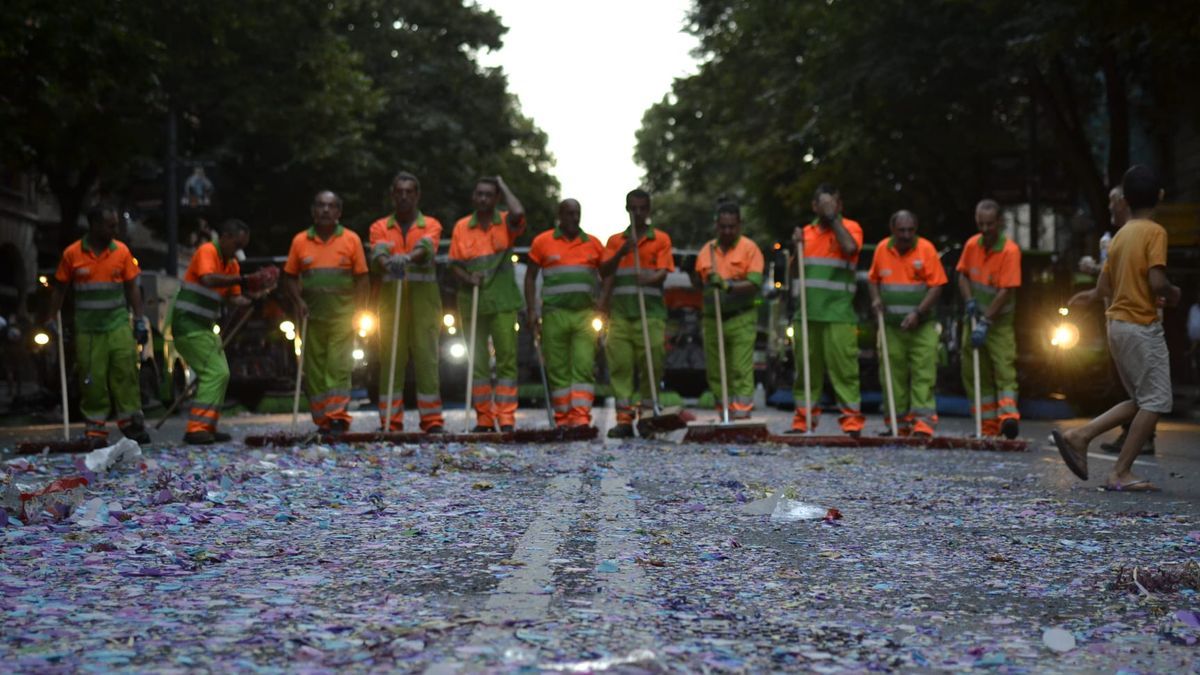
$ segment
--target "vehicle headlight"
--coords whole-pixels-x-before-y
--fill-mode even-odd
[[[41,346],[45,346],[50,342],[50,338],[49,334],[43,331],[39,331],[33,336],[33,340],[36,345]]]
[[[794,326],[788,325],[785,332],[788,339],[794,338]]]
[[[453,314],[447,313],[443,317],[443,323],[445,327],[450,328],[455,326],[456,320]]]
[[[213,334],[220,335],[221,331],[220,326],[216,324],[214,324],[212,330]]]
[[[279,330],[286,335],[287,334],[294,333],[296,328],[294,323],[289,320],[283,320],[279,325]]]
[[[357,322],[358,328],[358,335],[361,337],[365,337],[376,329],[377,321],[375,315],[368,312],[364,312],[359,315]]]
[[[1055,347],[1062,350],[1072,349],[1078,344],[1080,336],[1078,328],[1073,323],[1067,322],[1061,322],[1052,329],[1050,337],[1050,344]]]
[[[466,357],[467,352],[466,347],[464,343],[459,341],[455,341],[449,345],[449,353],[452,358],[458,360]]]
[[[364,350],[360,348],[355,348],[352,352],[352,356],[355,361],[360,361],[364,359],[365,355]]]
[[[598,317],[594,317],[591,323],[593,330],[598,333],[602,331],[604,327],[604,323],[602,318],[597,316]]]

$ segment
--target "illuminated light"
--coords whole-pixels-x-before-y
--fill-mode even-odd
[[[779,250],[783,247],[782,246],[780,242],[776,242],[774,245],[774,250]]]
[[[375,329],[377,324],[376,317],[372,314],[368,312],[364,312],[359,315],[357,323],[359,331],[359,335],[364,337]]]
[[[132,259],[134,265],[136,266],[140,266],[138,259],[136,257]]]
[[[285,339],[289,341],[292,341],[296,339],[296,335],[294,331],[290,332],[288,332],[283,335],[285,335]]]
[[[519,332],[520,328],[519,321],[518,323],[514,323],[514,330],[515,332]]]
[[[301,354],[302,346],[302,340],[298,337],[294,339],[294,352],[297,357]]]
[[[450,356],[455,359],[461,359],[465,357],[467,352],[465,345],[461,342],[455,342],[450,345],[449,350]]]
[[[774,284],[774,288],[778,289],[782,288],[782,282],[775,282]]]
[[[450,326],[447,330],[448,334],[453,335],[457,334],[457,328],[453,327],[455,326]]]
[[[285,320],[279,324],[279,330],[286,334],[294,333],[296,328],[295,324],[289,320]]]
[[[1069,315],[1069,309],[1066,307],[1061,307],[1057,310],[1059,314],[1064,317]]]
[[[35,344],[42,346],[47,345],[50,341],[50,337],[47,333],[43,332],[39,332],[34,335],[33,339]]]
[[[43,286],[48,286],[48,280],[47,276],[43,275],[42,275],[38,277],[38,279],[39,283]]]
[[[517,254],[513,254],[512,256],[511,254],[511,262],[516,263],[520,260]]]
[[[359,361],[363,360],[365,356],[364,350],[360,348],[355,348],[352,352],[352,356],[354,360]]]
[[[591,323],[594,331],[598,333],[602,331],[604,327],[604,323],[602,317],[594,317]]]
[[[790,340],[790,338],[794,338],[794,326],[789,325],[786,329],[786,335]]]
[[[448,327],[452,327],[456,325],[456,320],[453,314],[446,313],[443,317],[443,322],[444,326]]]
[[[214,324],[212,330],[214,334],[219,335],[221,334],[220,326]]]
[[[1062,350],[1068,350],[1073,348],[1078,344],[1080,336],[1078,329],[1074,324],[1068,322],[1064,322],[1057,325],[1052,331],[1050,338],[1050,344],[1055,347]]]

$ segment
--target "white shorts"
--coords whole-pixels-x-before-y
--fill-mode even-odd
[[[1169,356],[1161,320],[1144,325],[1116,320],[1108,320],[1108,344],[1123,386],[1139,409],[1162,414],[1171,413],[1173,402]]]

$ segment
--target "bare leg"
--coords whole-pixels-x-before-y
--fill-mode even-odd
[[[1139,412],[1133,400],[1127,400],[1118,404],[1082,426],[1071,429],[1062,434],[1070,445],[1085,452],[1088,445],[1096,437],[1116,427],[1129,422]]]
[[[1159,413],[1144,410],[1138,410],[1134,418],[1122,449],[1108,477],[1108,486],[1126,485],[1138,480],[1131,472],[1131,468],[1143,445],[1153,433],[1159,417]]]

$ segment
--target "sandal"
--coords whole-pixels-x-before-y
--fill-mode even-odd
[[[1143,479],[1134,481],[1129,483],[1112,485],[1107,484],[1102,488],[1106,491],[1123,492],[1160,492],[1162,489],[1156,486],[1148,480]]]
[[[1058,449],[1063,460],[1072,473],[1082,480],[1088,480],[1088,473],[1085,454],[1081,462],[1075,448],[1068,443],[1063,435],[1057,430],[1051,430],[1051,436],[1054,443]]]

